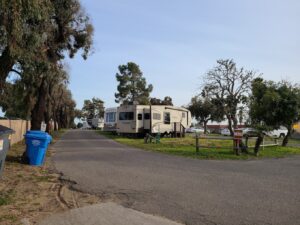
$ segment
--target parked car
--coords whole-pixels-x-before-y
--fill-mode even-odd
[[[265,135],[272,137],[278,137],[276,138],[285,137],[287,135],[288,131],[286,127],[282,126],[281,125],[279,129],[266,132],[265,131]]]
[[[246,128],[244,129],[243,130],[243,136],[246,137],[257,137],[258,135],[258,131],[256,129],[252,128]]]
[[[263,131],[263,135],[264,134],[271,137],[278,137],[276,138],[285,137],[287,135],[288,131],[286,127],[281,126],[279,129],[270,131]],[[257,137],[259,133],[256,129],[252,128],[247,128],[243,129],[243,136],[246,137]]]
[[[191,127],[186,129],[186,133],[204,133],[204,129],[202,128]]]
[[[225,129],[221,129],[221,133],[220,131],[221,135],[227,136],[230,136],[231,134],[229,129],[227,128],[223,128]]]

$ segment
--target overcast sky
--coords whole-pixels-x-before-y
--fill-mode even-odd
[[[199,0],[153,0],[149,1],[135,0],[84,0],[82,3],[86,11],[90,16],[95,29],[94,42],[94,53],[85,61],[78,57],[67,61],[70,68],[71,81],[70,86],[79,109],[82,107],[83,100],[98,97],[104,100],[106,108],[115,106],[114,97],[117,85],[115,78],[118,65],[133,61],[139,65],[149,83],[153,84],[154,88],[151,96],[161,98],[165,96],[171,96],[175,104],[179,106],[187,104],[198,91],[201,76],[216,64],[217,59],[233,58],[238,66],[243,66],[247,69],[252,69],[264,74],[264,78],[275,80],[286,79],[300,83],[300,0],[294,0]]]

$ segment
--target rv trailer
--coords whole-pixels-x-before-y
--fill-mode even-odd
[[[103,130],[106,131],[114,131],[115,133],[116,129],[117,115],[117,109],[116,107],[114,108],[108,108],[105,110],[104,117],[104,126]]]
[[[92,128],[94,129],[98,129],[103,130],[104,126],[104,119],[102,118],[95,117],[97,118],[93,118],[92,121]]]
[[[124,134],[131,134],[144,135],[148,133],[153,134],[159,133],[163,135],[170,135],[175,136],[184,135],[185,129],[190,127],[191,123],[191,115],[190,111],[184,108],[164,105],[122,105],[117,108],[117,133]]]

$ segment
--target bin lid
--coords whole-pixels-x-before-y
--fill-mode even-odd
[[[15,132],[15,131],[7,127],[0,125],[0,135],[9,134],[11,134]]]
[[[25,135],[24,136],[28,138],[41,139],[48,139],[48,134],[46,132],[42,131],[27,131]]]

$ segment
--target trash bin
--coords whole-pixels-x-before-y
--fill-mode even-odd
[[[41,131],[26,131],[28,132],[24,135],[26,140],[26,155],[28,158],[30,166],[31,165],[37,166],[41,166],[44,162],[44,160],[48,146],[52,139],[52,138],[48,133]]]
[[[8,150],[10,146],[10,142],[9,137],[14,132],[13,130],[6,127],[0,125],[0,177],[1,177],[4,166],[5,161],[7,153]]]

